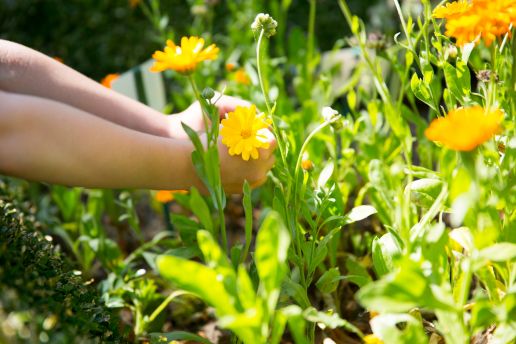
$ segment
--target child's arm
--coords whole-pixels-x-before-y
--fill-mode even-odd
[[[155,136],[129,129],[99,118],[79,109],[49,99],[0,91],[0,173],[37,181],[76,186],[112,188],[186,189],[192,186],[201,186],[191,162],[190,154],[193,148],[188,139],[174,139]],[[244,162],[240,157],[230,157],[227,153],[227,147],[221,150],[221,171],[226,191],[232,193],[241,192],[241,186],[245,178],[255,185],[263,182],[266,174],[272,165],[274,158],[271,149],[262,151],[260,159],[250,162]]]
[[[52,99],[67,104],[128,128],[158,136],[182,138],[187,137],[182,128],[181,121],[186,123],[195,130],[200,131],[204,129],[200,107],[196,103],[178,115],[166,116],[155,110],[109,89],[90,79],[69,67],[43,54],[19,44],[4,40],[0,40],[0,90]],[[233,110],[236,105],[247,105],[245,101],[225,96],[220,99],[217,105],[221,114]]]

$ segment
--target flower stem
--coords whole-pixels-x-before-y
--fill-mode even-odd
[[[273,115],[272,110],[270,99],[267,91],[265,85],[263,76],[262,63],[263,57],[261,53],[262,44],[265,31],[263,28],[260,32],[257,42],[256,50],[257,60],[257,69],[259,81],[262,93],[264,97],[266,108],[267,106],[267,111],[272,121],[273,129],[274,134],[276,138],[278,147],[285,168],[287,167],[285,151],[281,135]]]

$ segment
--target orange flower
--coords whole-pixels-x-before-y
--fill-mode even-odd
[[[141,1],[142,0],[129,0],[129,3],[131,8],[136,8],[134,7],[138,6]]]
[[[435,119],[425,131],[425,136],[430,140],[439,142],[449,149],[460,151],[471,151],[498,133],[501,129],[500,124],[503,118],[503,112],[498,109],[488,111],[479,106],[461,108],[450,111],[446,117]]]
[[[112,88],[112,84],[115,80],[119,78],[120,75],[115,73],[111,74],[109,74],[102,79],[101,82],[102,85],[108,88]]]
[[[301,163],[302,170],[309,171],[313,170],[314,166],[313,162],[311,160],[307,159],[303,159]]]
[[[460,0],[437,7],[432,15],[436,18],[446,19],[446,30],[445,34],[449,37],[455,38],[457,46],[462,46],[467,43],[477,42],[480,37],[485,42],[486,46],[490,46],[492,42],[510,32],[511,25],[516,27],[516,0],[475,0],[468,2],[464,0]]]
[[[203,38],[193,36],[191,37],[182,37],[180,46],[175,45],[171,40],[167,40],[167,45],[164,49],[164,51],[157,51],[151,56],[156,60],[154,64],[151,68],[151,71],[155,72],[159,72],[170,69],[183,74],[191,74],[196,68],[198,63],[207,60],[216,60],[219,50],[214,43],[207,47],[208,48],[203,49],[205,42]]]
[[[187,194],[188,191],[184,190],[161,190],[156,193],[155,197],[156,201],[160,202],[161,203],[167,203],[172,202],[175,198],[175,194]]]
[[[226,63],[225,67],[228,72],[233,72],[231,71],[235,70],[236,66],[234,63],[228,63],[230,62]]]
[[[249,85],[251,81],[249,77],[243,68],[241,68],[237,70],[234,75],[235,81],[239,84],[245,85]]]

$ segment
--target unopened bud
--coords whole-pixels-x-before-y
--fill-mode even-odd
[[[261,13],[259,13],[255,18],[254,22],[252,23],[251,28],[255,33],[259,33],[263,30],[264,31],[264,35],[268,38],[272,36],[276,33],[277,23],[269,14]]]
[[[213,89],[208,87],[202,91],[202,97],[207,100],[208,100],[212,99],[215,95],[215,93]]]

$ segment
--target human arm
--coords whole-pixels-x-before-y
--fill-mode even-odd
[[[202,189],[202,185],[194,170],[190,157],[193,147],[188,139],[165,138],[132,130],[110,122],[68,105],[44,98],[0,91],[0,173],[31,180],[73,186],[106,188],[188,189],[191,185]],[[260,159],[252,162],[245,162],[238,157],[230,157],[225,146],[220,151],[222,182],[227,193],[240,193],[244,179],[255,185],[262,183],[274,160],[272,149],[264,150]]]
[[[0,90],[46,98],[67,104],[109,121],[134,130],[163,137],[186,138],[186,134],[182,128],[181,122],[185,123],[197,131],[202,131],[204,127],[202,114],[198,101],[179,114],[167,116],[143,104],[107,88],[92,80],[71,68],[43,54],[22,45],[4,40],[0,40]],[[236,105],[247,106],[247,102],[233,97],[223,96],[217,102],[217,106],[221,115],[233,110]]]

